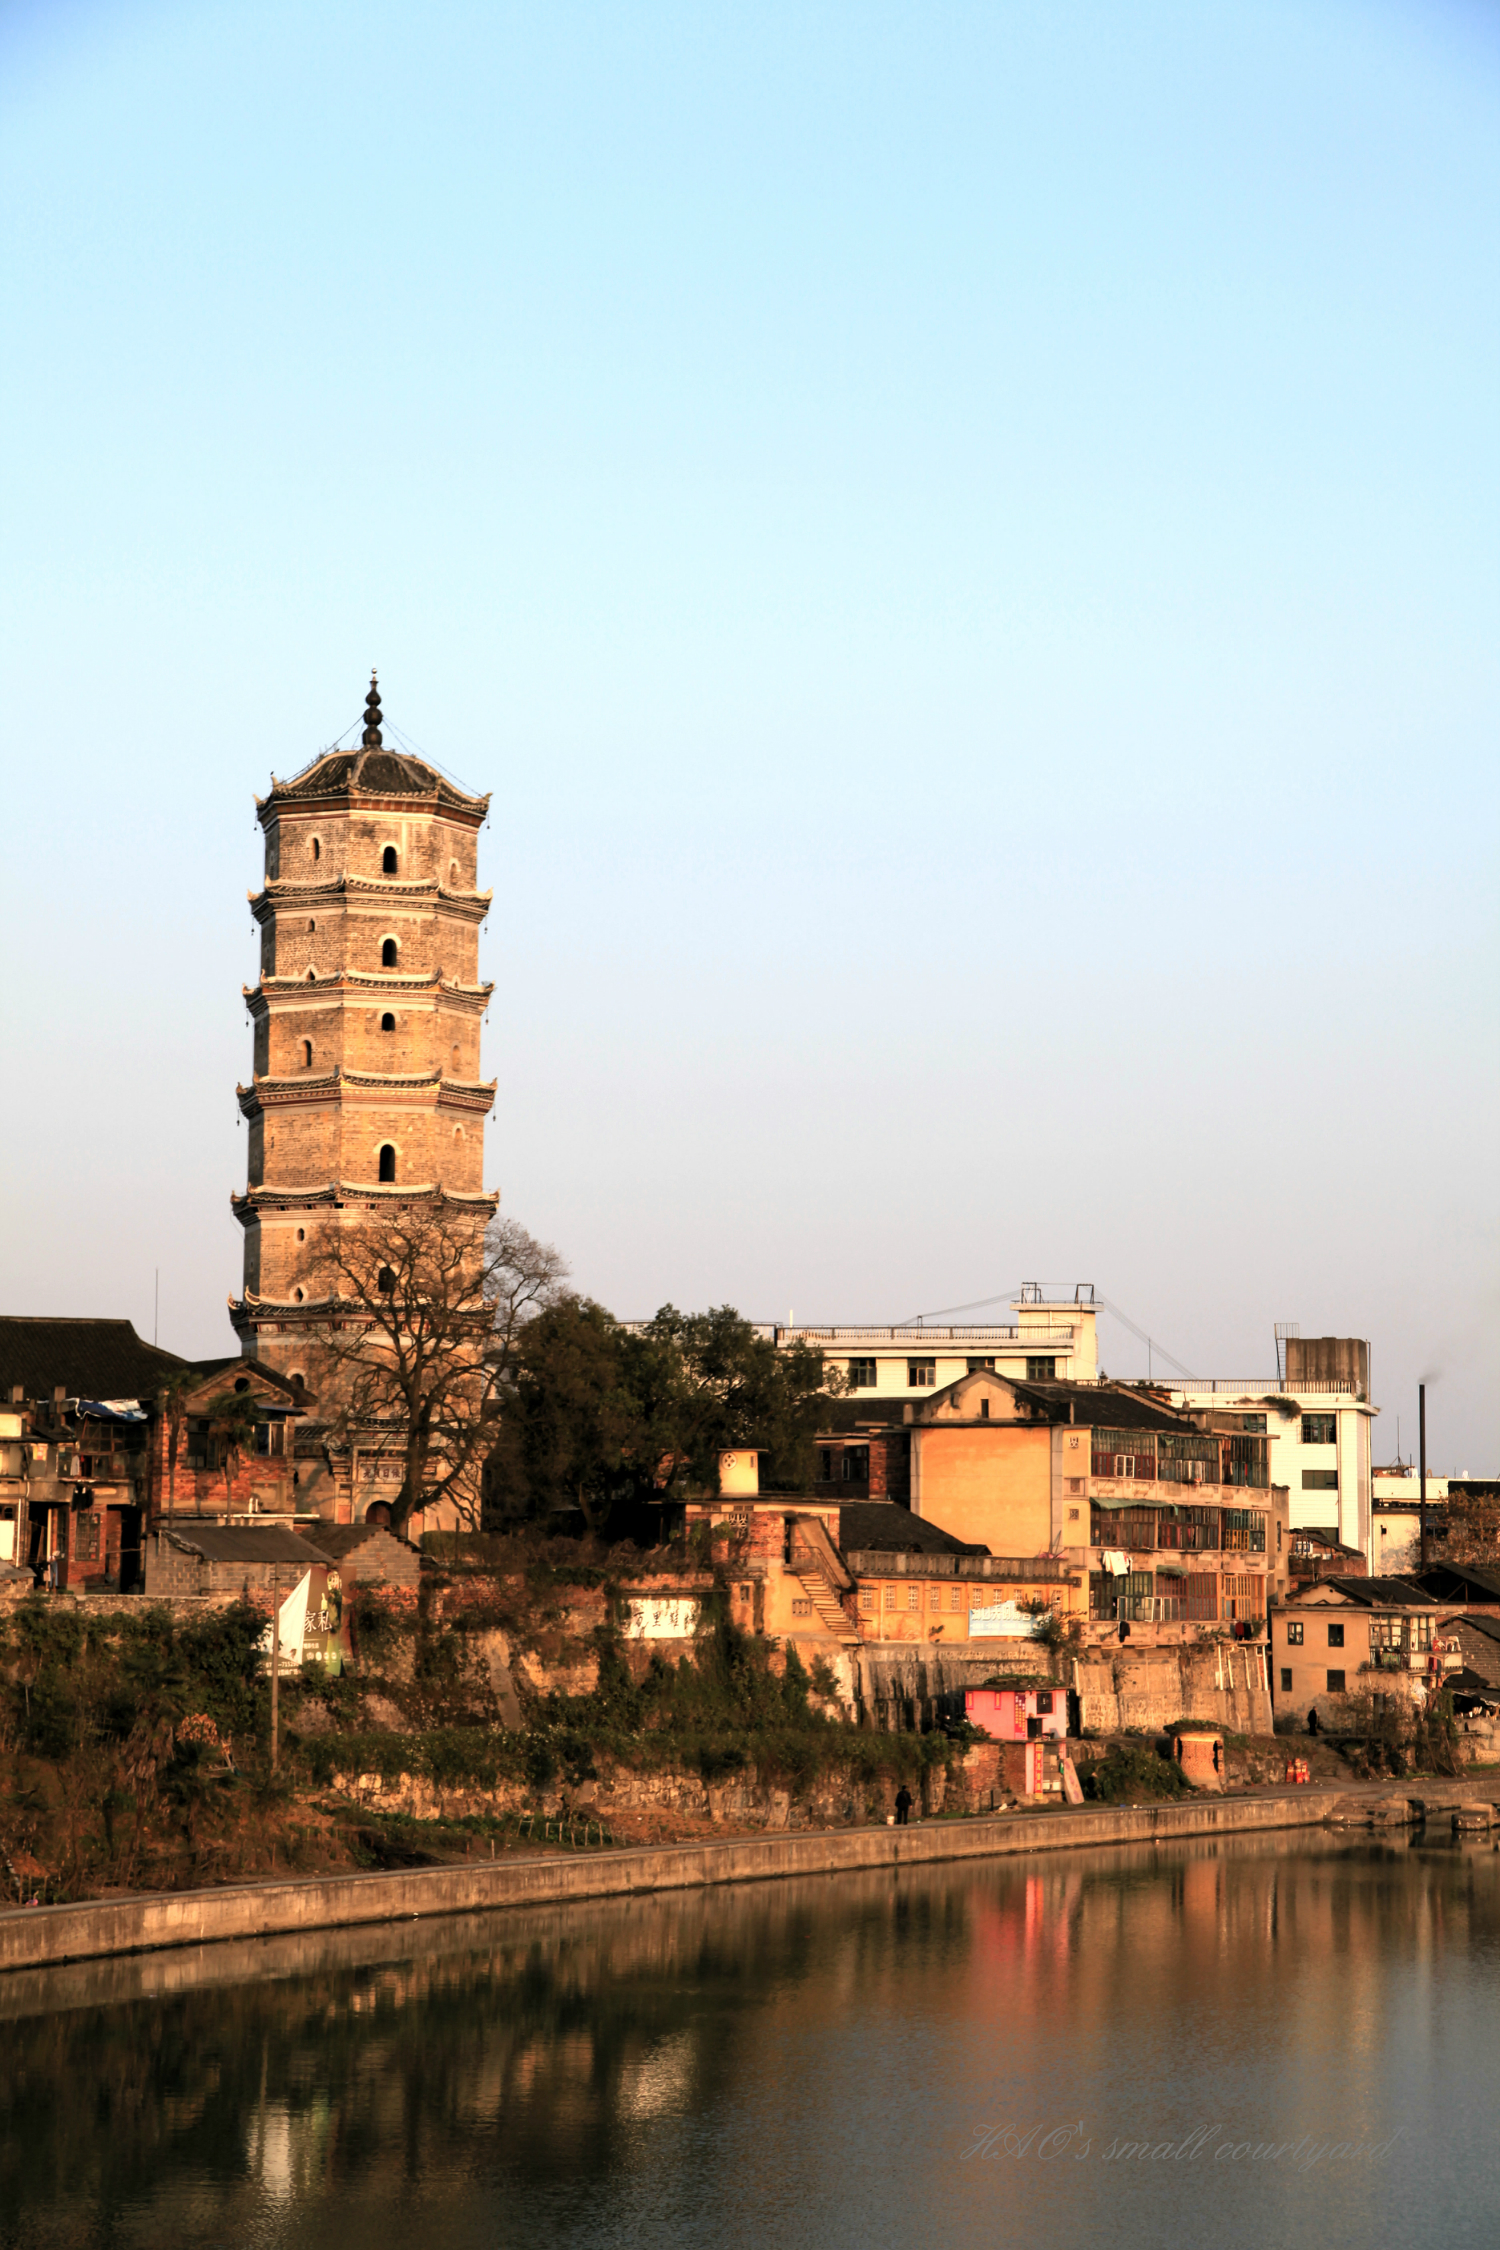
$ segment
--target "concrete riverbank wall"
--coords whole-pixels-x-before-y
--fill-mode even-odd
[[[885,1869],[1108,1844],[1150,1842],[1321,1824],[1347,1804],[1347,1792],[1302,1790],[1274,1796],[1020,1814],[913,1826],[770,1834],[659,1847],[564,1854],[153,1894],[0,1913],[0,1972],[111,1955],[293,1932],[853,1870]]]

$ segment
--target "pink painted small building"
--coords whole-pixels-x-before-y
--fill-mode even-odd
[[[1036,1687],[1021,1689],[970,1689],[965,1691],[965,1716],[968,1722],[999,1741],[1013,1741],[1067,1737],[1068,1696],[1065,1689]]]

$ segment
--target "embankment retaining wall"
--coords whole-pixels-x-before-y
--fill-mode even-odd
[[[0,1914],[0,1971],[127,1952],[322,1928],[819,1873],[884,1868],[1115,1843],[1151,1841],[1319,1824],[1343,1802],[1338,1792],[1297,1791],[1296,1795],[1018,1815],[916,1827],[769,1835],[703,1843],[513,1860],[136,1896],[75,1905],[13,1910]]]

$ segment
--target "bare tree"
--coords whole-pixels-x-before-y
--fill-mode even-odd
[[[479,1522],[479,1470],[498,1429],[502,1392],[527,1321],[557,1298],[568,1270],[555,1248],[538,1242],[513,1219],[494,1219],[482,1239],[476,1236],[474,1212],[437,1195],[370,1215],[339,1232],[329,1253],[335,1297],[321,1346],[332,1377],[326,1391],[336,1442],[396,1458],[402,1462],[401,1492],[390,1501],[392,1529],[403,1532],[415,1510],[446,1503],[472,1528]]]

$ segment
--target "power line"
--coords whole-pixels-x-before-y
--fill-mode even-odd
[[[1169,1366],[1185,1379],[1192,1380],[1191,1371],[1172,1355],[1144,1330],[1139,1327],[1117,1306],[1101,1296],[1095,1299],[1102,1309],[1107,1310],[1140,1340],[1145,1342],[1154,1354],[1163,1358]]]
[[[1094,1300],[1099,1309],[1107,1311],[1139,1340],[1146,1344],[1152,1355],[1161,1357],[1166,1364],[1186,1380],[1192,1380],[1191,1371],[1146,1331],[1135,1323],[1119,1306],[1096,1292]],[[1013,1301],[1020,1293],[1018,1287],[960,1305],[920,1313],[897,1325],[904,1327],[918,1327],[930,1320],[942,1320],[958,1314],[980,1310],[998,1303]]]

